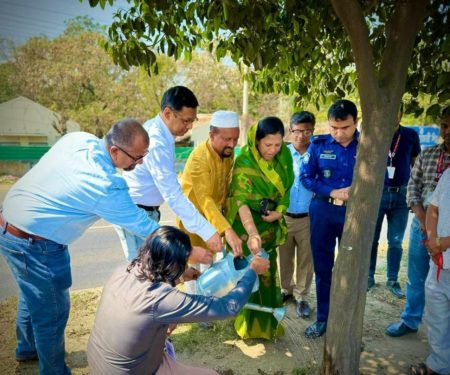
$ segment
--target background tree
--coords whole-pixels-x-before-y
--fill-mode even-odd
[[[220,59],[229,52],[234,62],[255,68],[250,75],[257,89],[265,91],[279,91],[297,95],[300,103],[319,103],[343,97],[358,88],[363,120],[359,148],[344,231],[333,275],[331,308],[324,352],[322,373],[349,374],[358,373],[370,249],[386,165],[386,156],[393,136],[397,113],[403,94],[407,91],[410,99],[406,110],[422,111],[418,98],[422,94],[430,95],[434,104],[426,110],[430,115],[437,114],[441,105],[449,101],[449,7],[446,2],[437,0],[359,1],[355,0],[303,1],[300,7],[295,0],[278,1],[228,0],[209,1],[181,0],[176,2],[135,0],[130,2],[130,10],[119,12],[108,33],[110,40],[104,44],[116,63],[126,68],[132,65],[144,65],[149,73],[158,71],[155,53],[160,52],[179,58],[183,55],[187,57],[206,40],[210,42],[209,48]],[[105,5],[106,0],[90,0],[91,5]]]
[[[209,113],[219,109],[228,108],[239,112],[242,105],[242,79],[237,66],[229,58],[227,63],[217,61],[209,52],[194,51],[192,62],[181,59],[177,61],[163,54],[157,55],[159,74],[149,77],[143,68],[133,67],[127,71],[113,63],[111,58],[98,43],[104,42],[105,32],[90,19],[85,17],[77,17],[68,23],[67,28],[62,35],[52,40],[41,37],[36,37],[17,47],[5,40],[1,41],[2,49],[0,72],[1,83],[0,102],[12,99],[18,95],[23,95],[53,110],[59,114],[54,126],[60,135],[65,133],[65,124],[69,118],[79,123],[82,129],[101,136],[118,118],[131,116],[143,121],[157,114],[164,91],[171,86],[178,84],[190,86],[199,98],[201,112]],[[262,94],[251,91],[250,96],[250,118],[253,122],[259,116],[279,111],[280,103],[290,102],[286,95],[270,94]],[[286,121],[288,116],[288,111],[284,111]]]

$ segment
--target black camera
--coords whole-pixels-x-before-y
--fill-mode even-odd
[[[260,214],[264,216],[268,216],[268,211],[271,211],[275,209],[276,207],[276,202],[268,198],[265,198],[260,201]]]

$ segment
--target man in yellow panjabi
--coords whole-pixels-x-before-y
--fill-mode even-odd
[[[183,192],[198,210],[225,239],[236,255],[242,255],[242,241],[236,234],[222,212],[228,192],[234,160],[234,150],[239,137],[239,117],[236,112],[220,110],[214,113],[211,120],[209,138],[194,148],[187,161],[182,176],[181,186]],[[177,217],[177,223],[181,230],[187,233],[193,246],[207,247],[204,241],[198,236],[186,230],[181,222]],[[186,285],[188,292],[195,292],[192,285]]]

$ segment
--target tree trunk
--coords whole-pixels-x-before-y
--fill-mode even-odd
[[[322,374],[351,375],[359,373],[359,366],[370,254],[386,168],[386,163],[389,149],[397,120],[397,113],[405,87],[408,66],[411,60],[415,37],[423,23],[426,7],[426,0],[398,1],[390,22],[386,25],[387,35],[386,45],[382,55],[379,69],[376,70],[364,15],[358,1],[352,0],[331,0],[334,8],[349,36],[355,60],[363,115],[363,124],[344,229],[339,249],[339,254],[333,270],[332,284],[330,296],[330,312],[328,320],[322,367]]]
[[[357,159],[343,234],[339,248],[339,253],[334,267],[330,297],[330,315],[328,320],[324,351],[322,374],[358,375],[364,312],[365,307],[370,248],[372,244],[383,184],[378,183],[384,179],[387,156],[394,131],[394,127],[379,127],[370,125],[380,124],[388,122],[392,124],[396,123],[396,110],[389,113],[384,112],[375,108],[374,115],[365,114],[365,120],[358,147]]]

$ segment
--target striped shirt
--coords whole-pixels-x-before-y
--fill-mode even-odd
[[[416,160],[408,183],[407,194],[407,201],[409,207],[420,205],[427,206],[432,193],[436,188],[440,175],[442,175],[443,171],[450,166],[450,153],[445,150],[444,144],[440,144],[425,149],[420,153]]]

